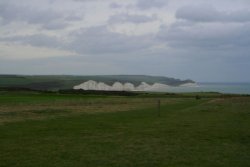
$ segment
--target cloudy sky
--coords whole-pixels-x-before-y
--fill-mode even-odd
[[[0,0],[0,74],[69,74],[82,75],[105,74],[137,74],[160,75],[185,79],[189,78],[196,81],[249,82],[250,60],[250,0],[212,0],[208,1],[202,0],[129,0],[123,1],[117,0]]]

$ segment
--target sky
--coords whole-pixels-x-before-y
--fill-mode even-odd
[[[0,0],[0,74],[26,74],[30,75],[41,74],[88,75],[127,74],[137,74],[173,77],[183,79],[192,79],[198,82],[250,82],[249,72],[250,68],[250,0],[244,0],[140,0],[41,0]]]

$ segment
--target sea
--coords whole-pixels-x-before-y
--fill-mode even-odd
[[[191,87],[171,87],[166,90],[166,92],[176,93],[187,92],[215,92],[231,94],[243,94],[250,95],[250,83],[197,83],[197,86]]]

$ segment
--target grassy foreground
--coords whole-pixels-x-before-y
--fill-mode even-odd
[[[110,167],[136,167],[140,166],[151,167],[195,167],[243,167],[250,166],[250,97],[219,98],[215,97],[197,99],[188,97],[161,97],[161,116],[157,116],[156,97],[117,97],[95,96],[68,95],[22,92],[0,92],[0,166],[18,166],[23,167],[32,166],[36,167],[43,166],[53,166]]]

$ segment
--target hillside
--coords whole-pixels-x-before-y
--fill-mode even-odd
[[[135,75],[106,75],[84,76],[62,75],[0,75],[0,88],[7,87],[12,87],[25,88],[41,90],[51,90],[68,89],[72,89],[74,86],[90,80],[93,80],[99,82],[103,82],[109,85],[111,85],[115,82],[119,82],[124,83],[129,82],[137,86],[141,84],[141,82],[145,82],[148,84],[160,83],[172,86],[178,86],[184,84],[191,83],[195,83],[194,81],[190,80],[183,80],[172,78],[165,77],[161,76],[157,76]]]

